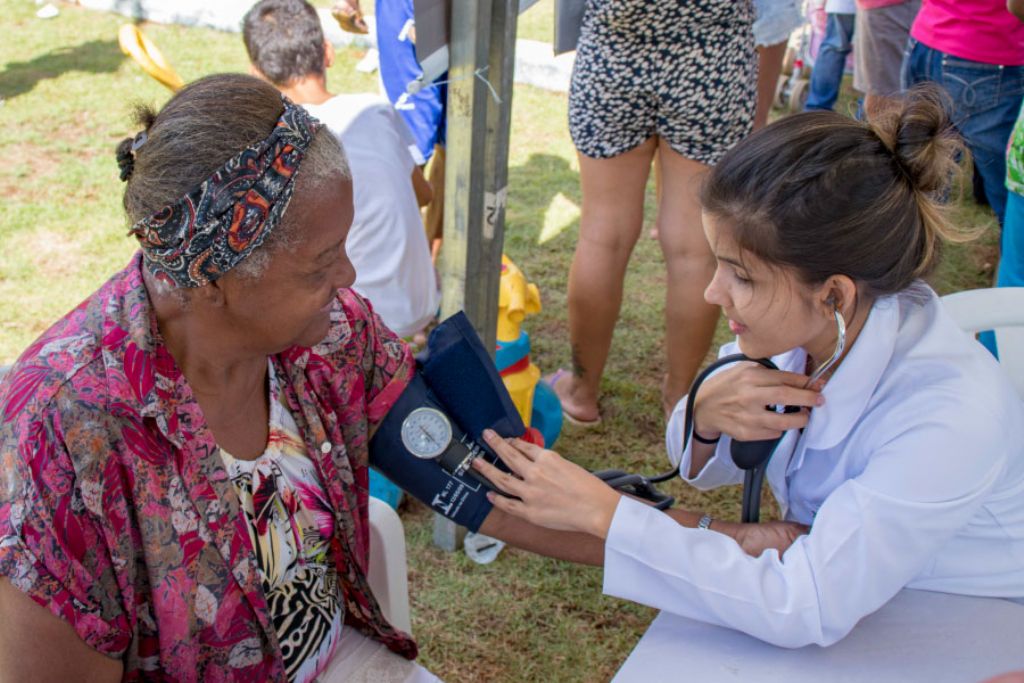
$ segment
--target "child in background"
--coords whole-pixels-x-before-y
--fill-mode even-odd
[[[847,58],[852,49],[856,8],[854,0],[828,0],[825,5],[825,10],[827,19],[825,35],[820,47],[813,68],[805,111],[822,110],[832,110],[839,95],[845,70]]]
[[[409,150],[414,144],[404,123],[389,103],[373,94],[333,94],[326,89],[326,70],[334,60],[333,48],[325,40],[316,10],[305,0],[261,0],[250,9],[243,21],[243,35],[254,74],[271,82],[285,95],[323,122],[341,141],[347,156],[353,182],[355,217],[346,242],[346,250],[357,272],[353,289],[369,299],[385,324],[399,336],[410,337],[420,332],[435,317],[441,297],[419,211],[418,195],[429,200],[430,188]]]

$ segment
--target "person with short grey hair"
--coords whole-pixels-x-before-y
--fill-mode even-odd
[[[327,89],[327,69],[334,62],[334,49],[325,39],[316,10],[307,0],[262,0],[251,7],[243,19],[243,38],[251,61],[250,73],[265,79],[323,123],[344,146],[352,172],[358,178],[353,186],[355,215],[347,240],[347,251],[358,273],[353,288],[370,301],[387,326],[404,338],[417,338],[436,316],[440,302],[440,290],[419,208],[431,201],[432,190],[411,152],[415,142],[398,112],[388,101],[373,93],[333,93]]]

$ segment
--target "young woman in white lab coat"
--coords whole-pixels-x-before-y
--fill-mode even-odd
[[[704,230],[719,264],[704,297],[722,307],[737,338],[721,352],[773,358],[778,372],[747,362],[728,367],[706,381],[695,398],[694,439],[682,444],[684,398],[669,421],[666,447],[685,480],[702,489],[739,483],[743,476],[730,459],[730,441],[783,437],[765,475],[786,519],[810,527],[784,550],[748,556],[731,536],[737,525],[684,512],[663,513],[622,495],[559,455],[518,441],[489,440],[517,476],[504,475],[478,460],[477,467],[517,498],[494,497],[496,507],[541,525],[590,533],[605,539],[604,592],[681,615],[736,629],[782,647],[835,643],[904,587],[980,596],[1024,599],[1024,406],[993,358],[946,315],[935,293],[921,279],[935,267],[943,240],[958,237],[936,203],[954,174],[959,143],[952,133],[939,97],[933,91],[916,91],[903,106],[869,125],[824,112],[793,116],[769,126],[736,146],[710,173],[702,192]],[[816,386],[805,388],[810,371],[833,353],[837,338],[836,309],[847,321],[846,352]],[[765,405],[800,405],[794,415],[765,411]]]

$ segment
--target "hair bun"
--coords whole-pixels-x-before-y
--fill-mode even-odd
[[[120,180],[126,183],[131,176],[134,169],[134,154],[133,149],[134,139],[131,137],[127,137],[118,144],[116,150],[116,157],[118,166],[120,170]]]
[[[901,172],[905,174],[916,190],[930,194],[944,192],[953,180],[958,162],[966,152],[962,140],[953,128],[950,118],[951,103],[943,90],[932,84],[924,84],[910,89],[898,104],[876,116],[870,125],[873,131],[891,153]]]

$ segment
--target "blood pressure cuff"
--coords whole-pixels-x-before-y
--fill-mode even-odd
[[[431,332],[425,354],[418,358],[416,374],[379,426],[370,443],[370,464],[403,489],[437,512],[476,532],[493,507],[486,497],[488,488],[471,474],[455,475],[444,470],[437,461],[420,459],[408,451],[401,437],[402,424],[408,414],[420,407],[436,408],[447,415],[457,438],[463,434],[474,441],[487,460],[504,469],[503,465],[483,441],[482,434],[487,427],[506,437],[523,436],[525,427],[492,361],[465,314],[461,312],[446,320]]]

